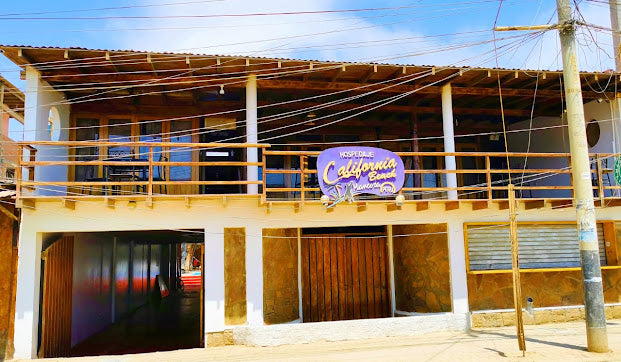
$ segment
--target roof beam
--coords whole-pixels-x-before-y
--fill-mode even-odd
[[[20,114],[15,111],[7,106],[6,104],[1,104],[2,110],[2,111],[7,113],[13,118],[17,120],[21,123],[24,124],[24,118],[23,114]]]

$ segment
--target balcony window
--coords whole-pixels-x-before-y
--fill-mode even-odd
[[[192,143],[192,121],[173,121],[170,125],[170,142],[177,143]],[[190,149],[182,147],[170,147],[170,162],[192,162],[192,152]],[[191,166],[170,166],[170,180],[174,180],[183,181],[192,179]]]
[[[110,119],[108,125],[108,140],[111,142],[131,142],[131,121],[128,119]],[[119,158],[128,157],[132,154],[130,145],[124,146],[110,146],[108,149],[108,154],[109,158]]]

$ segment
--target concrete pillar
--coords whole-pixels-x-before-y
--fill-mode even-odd
[[[264,325],[263,304],[263,247],[262,228],[258,227],[246,227],[246,290],[247,312],[247,325]]]
[[[257,124],[257,92],[256,75],[250,74],[248,77],[246,85],[246,143],[258,143]],[[247,166],[247,181],[258,181],[258,166]],[[247,156],[247,162],[258,162],[258,152],[257,148],[246,148]],[[247,185],[247,194],[258,194],[258,185],[254,184],[252,185]]]
[[[64,104],[65,96],[61,92],[53,91],[48,83],[41,80],[40,74],[34,67],[26,66],[26,85],[24,119],[24,141],[48,141],[52,139],[48,130],[48,121],[50,117],[50,110],[54,107],[53,113],[58,119],[54,126],[57,131],[57,141],[69,140],[69,128],[70,109],[68,104]],[[67,166],[37,166],[35,170],[35,181],[67,181]],[[68,149],[55,146],[37,146],[37,161],[68,161]],[[46,186],[35,190],[34,195],[66,195],[66,187],[54,186]],[[26,172],[24,178],[28,177]]]
[[[448,83],[442,87],[442,107],[443,123],[444,145],[444,152],[455,152],[454,132],[453,121],[454,121],[452,107],[452,102],[451,85]],[[455,156],[445,156],[445,170],[455,170],[456,168]],[[447,187],[457,187],[457,180],[456,173],[448,173],[446,175]],[[448,200],[457,200],[457,190],[447,191]]]
[[[205,333],[223,331],[225,327],[225,310],[224,301],[225,297],[224,276],[224,236],[222,227],[205,229],[205,252],[203,269],[205,290],[204,295],[205,321]]]
[[[15,311],[14,332],[14,345],[15,349],[14,356],[15,359],[30,359],[37,358],[38,332],[40,289],[42,234],[38,233],[31,227],[29,227],[28,212],[22,213],[22,221],[20,225],[20,238]]]
[[[467,278],[465,255],[465,248],[463,226],[463,222],[459,221],[450,221],[447,225],[448,231],[449,253],[449,260],[451,280],[452,309],[454,313],[458,314],[469,313]]]

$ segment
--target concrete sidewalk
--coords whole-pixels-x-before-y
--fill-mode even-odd
[[[385,360],[408,361],[474,361],[491,360],[514,361],[621,361],[621,319],[608,321],[609,345],[613,351],[603,354],[590,353],[586,351],[585,322],[525,326],[527,352],[524,359],[518,348],[515,336],[515,327],[507,327],[478,329],[467,332],[433,333],[409,337],[398,337],[336,342],[321,342],[306,344],[271,347],[256,347],[234,346],[117,356],[109,356],[63,359],[54,359],[58,361],[129,361],[133,362],[196,361],[245,361],[252,360],[289,361],[294,360],[329,361],[344,360],[367,361]]]

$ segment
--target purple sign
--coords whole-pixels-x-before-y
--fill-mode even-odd
[[[317,165],[319,184],[322,192],[333,200],[352,197],[354,195],[366,193],[381,196],[387,196],[395,194],[403,187],[404,179],[404,166],[400,157],[394,153],[384,149],[369,147],[337,147],[325,150],[318,156]]]

